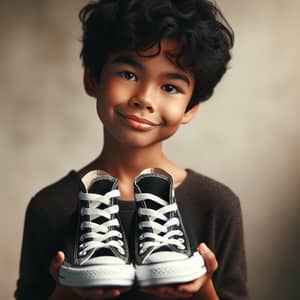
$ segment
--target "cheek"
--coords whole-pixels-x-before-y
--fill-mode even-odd
[[[184,115],[185,108],[182,106],[174,105],[170,105],[166,107],[164,107],[164,109],[163,118],[168,125],[177,125],[180,121],[181,123],[182,118]]]
[[[106,80],[108,81],[103,81],[97,93],[97,110],[98,114],[101,118],[111,114],[112,114],[115,106],[124,101],[124,97],[126,97],[126,89],[119,85],[113,80]]]
[[[118,96],[118,88],[116,88],[117,85],[113,83],[115,82],[111,80],[106,82],[104,81],[99,90],[99,94],[98,94],[100,99],[103,99],[103,103],[104,102],[108,105],[113,105],[116,100],[117,100]]]
[[[100,98],[102,95],[109,100],[111,104],[120,103],[120,102],[124,102],[132,92],[135,86],[134,83],[125,81],[122,79],[116,76],[112,76],[105,81],[103,81],[103,84],[100,89],[100,96],[99,94]]]

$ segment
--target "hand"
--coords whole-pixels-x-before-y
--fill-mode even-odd
[[[111,289],[93,288],[77,288],[69,287],[61,285],[58,281],[58,272],[60,267],[63,263],[65,258],[63,251],[58,251],[56,257],[52,261],[49,269],[50,273],[56,282],[56,287],[52,295],[49,299],[50,300],[70,299],[75,300],[99,300],[103,299],[112,298],[118,296],[123,292],[129,290],[129,288],[115,288]]]
[[[198,251],[202,256],[205,262],[207,273],[199,278],[195,279],[195,280],[188,283],[181,284],[177,286],[162,286],[158,287],[142,288],[141,291],[155,295],[164,298],[172,299],[181,298],[188,298],[199,292],[200,292],[204,299],[218,299],[211,280],[212,274],[217,270],[218,264],[214,254],[203,242],[198,247]]]

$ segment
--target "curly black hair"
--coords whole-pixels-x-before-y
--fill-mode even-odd
[[[187,110],[191,108],[198,103],[209,99],[212,95],[215,87],[226,71],[228,63],[231,58],[230,50],[233,46],[234,40],[234,32],[215,3],[209,0],[100,0],[89,3],[80,10],[79,17],[83,28],[82,47],[80,56],[85,67],[89,69],[91,75],[95,80],[99,80],[103,66],[111,54],[124,50],[135,50],[139,55],[143,51],[151,48],[155,45],[160,45],[161,40],[166,38],[176,40],[182,49],[176,54],[175,61],[178,66],[193,73],[195,77],[195,87]],[[160,48],[155,55],[159,54]],[[169,55],[174,57],[174,53]]]

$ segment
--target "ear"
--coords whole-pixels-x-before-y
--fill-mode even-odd
[[[93,79],[88,68],[85,68],[84,71],[84,87],[87,94],[92,97],[96,97],[96,88],[97,84],[95,80],[96,79]]]
[[[186,112],[185,113],[182,119],[181,124],[186,124],[190,122],[193,118],[198,110],[200,105],[200,103],[199,103],[195,105],[190,109]]]

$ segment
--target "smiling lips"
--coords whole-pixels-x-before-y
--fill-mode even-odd
[[[118,110],[117,113],[126,124],[128,126],[134,129],[143,131],[147,131],[152,129],[160,125],[159,123],[155,123],[147,119],[141,118],[140,118],[134,115],[128,115],[121,113]]]

